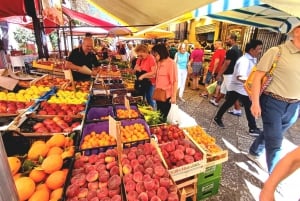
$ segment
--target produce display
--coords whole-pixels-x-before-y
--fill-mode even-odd
[[[136,118],[140,117],[139,116],[139,114],[137,110],[133,109],[116,109],[116,117],[120,119]]]
[[[79,90],[85,92],[87,92],[88,93],[90,89],[91,85],[91,82],[87,81],[73,81],[73,84],[70,82],[71,83],[64,88],[66,90],[72,90],[70,91],[74,90],[76,91]],[[74,88],[73,86],[74,83]]]
[[[206,133],[201,126],[195,126],[193,127],[185,128],[185,129],[190,137],[198,143],[199,145],[203,147],[207,154],[207,162],[209,162],[216,161],[221,159],[226,160],[228,159],[228,151],[225,151],[220,148],[216,143],[216,139]]]
[[[143,116],[147,123],[147,124],[151,125],[155,125],[163,123],[163,119],[162,115],[159,110],[154,110],[151,106],[147,105],[144,105],[138,104],[138,109]]]
[[[203,159],[203,154],[194,146],[187,140],[173,140],[169,142],[161,145],[160,144],[160,148],[163,156],[167,164],[169,169],[172,169],[178,167],[195,162],[195,161],[199,161]]]
[[[151,134],[155,135],[157,139],[159,144],[161,144],[169,142],[172,140],[175,140],[184,139],[185,137],[184,131],[177,126],[179,125],[173,125],[161,124],[163,125],[159,125],[150,127],[150,130]]]
[[[149,135],[150,135],[149,131],[146,129],[146,125],[145,124],[142,120],[139,119],[135,122],[131,122],[130,120],[126,121],[126,120],[121,121],[121,126],[120,130],[121,140],[122,142],[126,142],[141,141],[149,139]]]
[[[114,149],[109,149],[105,152],[100,153],[97,155],[83,156],[77,156],[74,165],[73,169],[71,173],[71,177],[66,192],[66,201],[79,200],[92,200],[90,201],[102,200],[121,201],[121,180],[119,168],[117,160],[117,151]]]
[[[154,201],[179,201],[179,198],[177,194],[177,188],[170,176],[167,170],[163,165],[159,155],[156,150],[154,146],[149,143],[144,143],[146,144],[141,144],[136,147],[129,148],[123,150],[121,162],[122,166],[123,175],[123,181],[126,193],[126,197],[128,201],[138,201],[136,200],[147,201],[149,200]]]
[[[59,88],[63,88],[68,84],[69,84],[70,81],[66,79],[53,76],[47,75],[45,76],[44,76],[34,82],[33,85],[38,86],[55,86]]]
[[[40,140],[33,142],[26,156],[12,156],[8,157],[8,161],[11,172],[12,173],[18,195],[21,201],[30,200],[37,200],[41,201],[46,200],[58,200],[62,198],[63,189],[69,169],[69,165],[70,163],[68,158],[74,156],[73,140],[71,137],[67,137],[63,135],[58,134],[53,136],[46,141]]]
[[[42,101],[44,102],[41,102],[39,107],[36,111],[37,114],[40,115],[55,115],[62,116],[66,115],[70,116],[79,115],[85,110],[85,105],[83,104],[67,104],[63,103],[59,104],[55,103],[50,103],[46,101]]]
[[[38,98],[45,93],[50,90],[50,87],[40,86],[39,87],[35,86],[31,86],[30,88],[24,89],[19,90],[17,93],[13,92],[8,92],[0,91],[0,100],[15,101],[26,102],[30,102]]]
[[[20,131],[23,133],[57,133],[64,132],[68,133],[81,124],[81,119],[73,119],[72,117],[68,116],[61,117],[59,116],[54,116],[56,117],[41,119],[33,118],[29,118],[23,122],[20,126]]]
[[[94,148],[107,146],[116,145],[116,139],[107,133],[108,132],[102,131],[101,133],[97,133],[93,131],[93,132],[90,133],[85,135],[83,138],[82,142],[80,146],[80,149],[90,149]]]
[[[57,93],[51,96],[48,101],[50,103],[57,103],[74,104],[84,104],[86,103],[88,98],[88,94],[87,92],[79,91],[60,90],[59,91],[58,89]]]
[[[108,67],[104,66],[93,70],[99,73],[95,82],[73,82],[74,86],[67,80],[48,75],[32,82],[33,86],[26,89],[21,89],[18,93],[8,92],[0,92],[0,113],[8,118],[10,114],[17,116],[9,131],[4,134],[14,137],[19,134],[26,139],[24,144],[26,155],[8,157],[9,166],[15,182],[17,191],[21,201],[52,201],[56,200],[75,201],[80,200],[105,201],[178,201],[183,189],[177,189],[177,182],[204,172],[207,164],[213,161],[228,158],[228,152],[224,152],[215,142],[216,140],[205,132],[200,126],[191,127],[182,129],[177,125],[170,125],[165,123],[160,112],[155,110],[144,102],[143,97],[132,97],[128,90],[124,88],[124,82],[120,75],[119,69],[115,66]],[[90,95],[90,90],[93,90],[96,82],[101,82],[101,86],[105,86],[106,95]],[[130,109],[125,108],[125,96],[129,101]],[[73,132],[78,134],[76,140],[69,136]],[[32,105],[25,113],[17,113],[22,109],[27,109]],[[109,115],[117,121],[110,121]],[[128,81],[132,82],[133,77],[128,77]],[[50,90],[50,86],[58,86]],[[21,149],[14,153],[21,153]],[[46,63],[38,63],[39,66]],[[156,143],[152,138],[157,139]]]
[[[0,100],[0,114],[2,115],[7,114],[7,115],[11,114],[12,115],[16,115],[20,110],[25,109],[32,105],[34,103],[32,102],[28,102],[12,101],[8,101]]]

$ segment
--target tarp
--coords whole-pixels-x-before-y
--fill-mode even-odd
[[[0,18],[4,17],[15,16],[24,16],[26,15],[26,11],[24,1],[26,0],[1,0],[0,7]]]
[[[128,0],[88,0],[92,3],[109,14],[127,25],[133,26],[138,25],[150,25],[148,26],[136,26],[137,31],[144,30],[154,25],[158,25],[173,19],[186,13],[194,10],[200,7],[208,4],[216,0],[189,0],[185,1],[179,0],[150,0],[146,1]]]
[[[299,22],[299,18],[278,9],[274,8],[270,5],[266,4],[262,4],[260,0],[251,1],[247,0],[240,1],[226,0],[220,0],[206,6],[200,8],[195,11],[195,17],[207,16],[216,20],[245,25],[272,30],[277,32],[286,33],[290,30],[292,24]]]

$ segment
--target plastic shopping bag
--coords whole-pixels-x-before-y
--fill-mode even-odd
[[[206,87],[207,90],[209,94],[213,94],[215,92],[217,85],[217,81],[214,82]]]
[[[180,122],[180,118],[179,109],[177,104],[171,104],[171,107],[169,112],[167,116],[167,123],[172,124],[179,124]]]

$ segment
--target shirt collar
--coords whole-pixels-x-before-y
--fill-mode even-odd
[[[290,52],[291,53],[299,53],[300,51],[293,43],[290,39],[289,42],[288,40],[285,44],[287,48]]]

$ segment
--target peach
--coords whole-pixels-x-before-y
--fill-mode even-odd
[[[125,175],[131,173],[132,171],[132,167],[130,165],[126,164],[124,166],[123,164],[122,170]]]
[[[148,194],[145,192],[141,192],[138,196],[138,200],[141,201],[148,201]]]
[[[89,182],[93,182],[97,180],[98,180],[99,174],[97,170],[91,170],[86,176],[86,180]]]
[[[108,181],[108,189],[111,190],[120,189],[121,181],[121,179],[119,175],[114,175],[110,177]]]
[[[115,157],[111,156],[106,156],[105,158],[105,162],[108,163],[112,162],[116,160]]]

